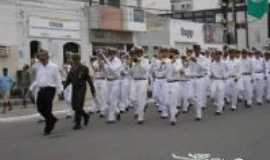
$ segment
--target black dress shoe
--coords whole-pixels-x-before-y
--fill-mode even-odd
[[[52,131],[54,129],[55,125],[58,120],[59,119],[54,118],[56,119],[54,119],[50,122],[47,123],[49,124],[46,124],[44,131],[44,135],[49,135]]]
[[[217,116],[220,116],[221,114],[221,112],[215,112],[216,117]]]
[[[120,114],[124,114],[126,112],[124,111],[120,111]]]
[[[89,115],[85,115],[84,120],[84,125],[87,126],[89,122],[90,116]]]
[[[175,126],[176,124],[176,122],[171,122],[171,124],[170,122],[171,126]]]
[[[161,119],[167,119],[169,117],[161,116]]]
[[[206,109],[206,107],[202,107],[202,110],[205,111]]]
[[[90,115],[94,114],[95,113],[91,111],[87,113],[89,114]]]
[[[233,112],[237,110],[235,108],[231,108],[231,112],[232,110]]]
[[[179,117],[180,113],[179,111],[175,116],[177,119]]]
[[[105,116],[102,114],[99,115],[100,118],[104,118]]]
[[[146,105],[144,109],[144,112],[146,112],[148,108],[148,105]]]
[[[262,106],[264,104],[260,103],[257,103],[258,106]]]
[[[119,122],[121,119],[121,115],[119,114],[118,113],[116,118]]]
[[[81,125],[75,125],[73,128],[73,130],[80,130],[81,129]]]
[[[139,126],[140,125],[141,125],[145,122],[143,121],[139,121],[137,122]]]
[[[181,113],[186,114],[188,113],[188,111],[184,111]]]
[[[194,119],[196,120],[194,121],[201,121],[203,119],[198,117]]]
[[[108,121],[105,123],[110,124],[114,124],[116,122],[114,121]]]
[[[251,108],[251,105],[246,104],[245,107],[246,108]]]
[[[71,115],[67,115],[66,118],[67,119],[71,119],[73,117]]]

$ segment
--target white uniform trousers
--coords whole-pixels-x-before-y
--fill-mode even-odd
[[[64,101],[64,105],[67,111],[66,114],[68,116],[72,116],[73,112],[72,105],[71,107],[72,92],[72,85],[70,85],[63,91]]]
[[[165,99],[166,91],[166,83],[167,83],[166,79],[157,79],[155,80],[156,86],[157,102],[158,106],[158,110],[162,112],[161,114],[163,114],[160,116],[164,117],[168,117],[168,114],[166,104],[166,97]]]
[[[179,88],[180,86],[179,81],[174,81],[176,82],[167,82],[167,86],[166,103],[167,105],[170,118],[171,123],[172,122],[176,122],[176,115],[178,111],[177,108],[179,96],[178,91],[179,93]]]
[[[190,94],[191,90],[191,85],[190,80],[184,80],[186,81],[182,80],[184,81],[179,81],[179,85],[178,98],[178,105],[181,106],[183,111],[188,111],[189,101],[191,93]]]
[[[108,88],[107,89],[107,95],[108,111],[108,121],[115,121],[116,119],[116,114],[119,114],[120,112],[119,108],[120,100],[120,81],[118,80],[108,80],[107,83]]]
[[[241,93],[243,97],[243,99],[248,103],[246,104],[250,105],[252,104],[253,90],[253,85],[251,81],[251,76],[249,75],[243,75],[241,79],[243,87],[242,89],[244,90],[240,91],[243,93]]]
[[[148,81],[146,80],[133,80],[132,92],[131,101],[133,105],[135,110],[135,114],[138,115],[138,121],[144,121],[144,110],[146,105],[147,99],[147,93]]]
[[[202,88],[202,93],[204,93],[200,96],[202,96],[202,107],[206,108],[207,106],[207,91],[210,81],[209,77],[208,76],[204,76],[206,77],[202,78],[202,82],[203,84],[201,90]]]
[[[225,84],[224,80],[213,80],[212,83],[212,89],[211,93],[212,93],[211,97],[214,101],[214,103],[217,107],[216,112],[222,113],[224,105],[225,91]]]
[[[224,83],[226,83],[225,88],[225,95],[227,99],[231,102],[231,107],[232,109],[236,109],[237,107],[239,93],[241,88],[240,89],[240,85],[241,81],[237,80],[236,82],[235,78],[230,78]]]
[[[196,118],[202,118],[202,112],[203,102],[203,98],[205,95],[204,91],[203,93],[204,85],[203,87],[204,83],[204,79],[202,78],[193,78],[191,81],[192,93],[193,91],[192,96],[192,100],[195,106],[196,116]]]
[[[265,85],[266,87],[266,96],[265,96],[267,101],[270,101],[270,73],[268,73],[266,77]]]
[[[255,73],[254,76],[254,97],[257,103],[263,103],[264,87],[264,74],[262,73]]]
[[[96,98],[93,102],[93,110],[100,111],[100,114],[105,115],[106,113],[107,108],[108,110],[107,100],[106,102],[107,96],[107,81],[104,79],[96,79],[94,82],[94,83],[96,90]]]
[[[120,110],[122,111],[126,111],[127,108],[129,104],[129,100],[130,84],[129,86],[130,79],[126,78],[121,80],[120,81]]]

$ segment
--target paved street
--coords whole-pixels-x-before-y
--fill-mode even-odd
[[[0,123],[0,142],[1,146],[0,151],[1,160],[76,160],[168,160],[172,159],[171,152],[185,157],[189,153],[211,153],[213,157],[217,157],[224,158],[229,160],[240,157],[246,160],[265,160],[269,159],[270,133],[270,107],[267,105],[259,107],[257,106],[250,109],[241,108],[236,112],[232,112],[227,109],[222,116],[218,117],[213,115],[214,109],[208,109],[204,121],[200,122],[193,121],[192,113],[179,116],[177,126],[170,126],[166,120],[161,120],[152,106],[147,112],[147,122],[142,126],[136,125],[131,113],[123,116],[121,122],[113,125],[108,125],[96,116],[92,116],[91,122],[90,126],[80,131],[72,131],[72,120],[67,120],[60,115],[60,119],[53,134],[47,137],[42,136],[42,124],[38,124],[35,120],[31,120],[20,122]]]

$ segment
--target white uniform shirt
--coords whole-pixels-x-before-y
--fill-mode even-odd
[[[153,71],[154,77],[160,79],[166,78],[166,64],[165,60],[163,63],[161,60],[157,60],[155,64],[154,64],[152,69]]]
[[[114,57],[113,59],[106,64],[105,64],[104,68],[105,67],[106,74],[108,79],[111,80],[119,79],[121,74],[121,70],[123,69],[122,67],[122,63],[120,59],[118,57]]]
[[[36,75],[35,80],[32,84],[30,88],[32,91],[32,88],[51,87],[54,87],[58,89],[59,92],[63,91],[63,87],[62,84],[60,71],[58,66],[55,64],[51,62],[50,61],[47,65],[43,65],[41,64],[36,67]]]
[[[253,66],[254,73],[264,73],[264,63],[263,58],[257,58],[259,59],[255,58],[252,62],[252,66]]]
[[[240,78],[241,74],[240,62],[236,59],[229,59],[224,63],[226,63],[227,71],[229,73],[227,73],[229,77],[231,77]]]
[[[178,61],[176,61],[172,63],[168,63],[166,66],[166,77],[167,81],[173,81],[180,80],[180,72],[183,68],[182,64]]]
[[[225,63],[223,61],[217,62],[215,61],[211,63],[210,68],[210,77],[214,79],[218,79],[221,80],[227,78],[227,69]]]
[[[130,71],[131,74],[133,78],[133,79],[137,80],[135,79],[145,79],[145,81],[148,77],[149,69],[149,62],[148,60],[144,58],[140,58],[140,62],[136,63],[136,64],[134,63],[131,68]]]
[[[190,67],[189,70],[190,68],[190,73],[189,73],[191,77],[203,76],[207,75],[208,71],[207,62],[206,58],[204,56],[200,55],[200,56],[196,58],[198,60],[195,62],[190,62],[189,67]]]
[[[270,75],[270,60],[266,60],[264,61],[265,69],[265,73],[266,75]]]
[[[252,60],[249,58],[245,58],[247,59],[241,59],[241,63],[240,61],[241,65],[241,70],[242,74],[252,74],[253,73],[252,64]]]

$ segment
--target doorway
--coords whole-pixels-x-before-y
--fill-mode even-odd
[[[64,64],[66,64],[71,55],[72,54],[76,54],[80,53],[80,45],[76,44],[78,43],[71,42],[67,42],[69,43],[64,44],[63,49],[63,54]]]
[[[41,49],[41,42],[39,41],[34,40],[30,42],[30,55],[31,59],[35,59],[36,58],[38,53]]]

